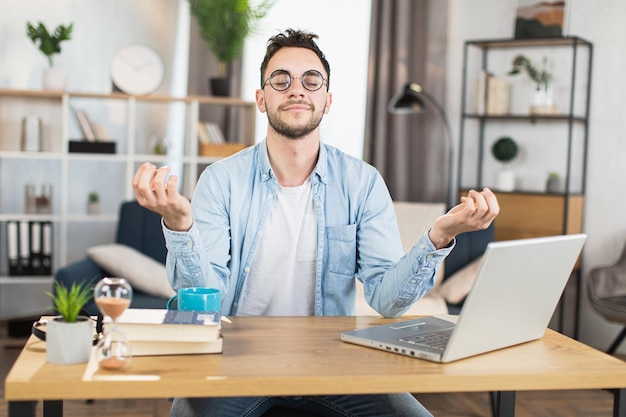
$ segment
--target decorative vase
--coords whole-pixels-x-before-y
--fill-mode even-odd
[[[232,79],[229,77],[213,77],[209,79],[209,84],[210,90],[214,96],[230,96],[232,91]]]
[[[87,205],[87,214],[92,215],[96,215],[100,214],[100,203],[98,202],[88,202]]]
[[[546,192],[549,193],[553,194],[557,194],[562,192],[561,182],[560,178],[548,178],[546,182]]]
[[[515,176],[514,172],[506,167],[504,167],[497,173],[496,184],[496,189],[500,191],[509,192],[513,191],[515,188]]]
[[[542,82],[537,84],[534,91],[532,104],[530,107],[530,114],[537,115],[553,115],[557,113],[557,110],[554,98],[553,90],[551,84],[546,82]]]
[[[72,323],[66,323],[60,315],[49,320],[46,325],[46,360],[50,363],[66,365],[72,364],[85,363],[89,361],[93,344],[94,328],[93,322],[89,317],[79,316],[76,322]]]
[[[49,67],[44,70],[43,77],[43,90],[66,90],[67,77],[66,72],[62,68],[56,67]]]

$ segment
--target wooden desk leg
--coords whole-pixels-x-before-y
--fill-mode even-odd
[[[494,407],[493,411],[494,417],[514,417],[515,411],[516,391],[499,391],[495,393],[495,398]]]
[[[614,402],[613,417],[626,417],[626,389],[617,389],[613,391],[614,397]]]
[[[9,401],[8,404],[8,417],[35,417],[36,413],[36,401]]]
[[[63,417],[63,400],[44,400],[43,403],[43,417]]]

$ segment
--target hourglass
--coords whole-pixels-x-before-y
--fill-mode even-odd
[[[123,278],[116,278],[106,277],[99,281],[94,289],[94,299],[101,313],[106,317],[110,319],[110,325],[105,327],[104,333],[97,346],[97,359],[100,367],[106,369],[118,369],[122,368],[130,363],[132,356],[129,342],[126,338],[117,328],[116,321],[128,307],[132,299],[133,292],[130,283]]]

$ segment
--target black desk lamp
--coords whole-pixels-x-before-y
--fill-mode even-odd
[[[395,114],[412,114],[422,112],[425,107],[424,102],[422,98],[426,99],[437,111],[443,120],[445,132],[446,130],[445,138],[448,150],[448,160],[446,201],[448,208],[452,207],[453,199],[449,197],[452,190],[453,158],[453,152],[450,126],[443,107],[426,91],[418,83],[409,83],[404,88],[403,92],[393,97],[388,104],[388,112]]]

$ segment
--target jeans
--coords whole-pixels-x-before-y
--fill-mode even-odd
[[[432,417],[431,413],[427,410],[409,393],[400,394],[358,395],[312,396],[284,397],[247,397],[225,398],[174,398],[169,417],[261,417],[268,410],[274,406],[280,406],[304,411],[326,417]]]

